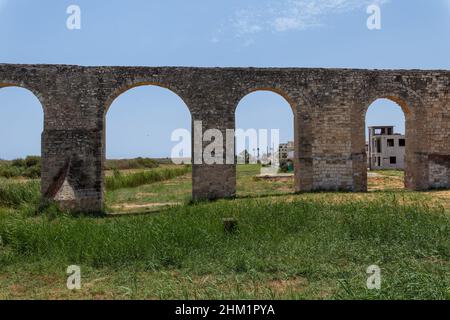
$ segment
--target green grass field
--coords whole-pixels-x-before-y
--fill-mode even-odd
[[[9,194],[15,194],[14,188],[25,188],[24,195],[0,198],[0,299],[206,299],[450,299],[450,191],[418,192],[401,190],[401,173],[379,172],[380,176],[369,179],[370,193],[325,193],[293,194],[293,179],[272,181],[255,179],[259,166],[239,166],[238,171],[238,195],[237,199],[195,204],[190,203],[190,183],[189,173],[167,180],[107,192],[107,205],[113,214],[102,217],[73,216],[51,209],[37,216],[33,209],[33,182],[5,187]],[[80,265],[82,274],[82,290],[68,291],[66,269],[70,265]],[[381,268],[382,282],[381,290],[368,290],[366,268],[375,264]],[[235,234],[225,234],[221,218],[234,217],[239,223]],[[29,200],[24,203],[18,200],[22,196]]]

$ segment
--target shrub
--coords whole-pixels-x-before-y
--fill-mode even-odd
[[[21,175],[21,171],[20,167],[16,167],[9,164],[2,164],[4,165],[0,165],[0,177],[9,178],[13,178],[17,177]]]
[[[39,178],[41,173],[41,158],[38,156],[29,156],[24,159],[15,159],[11,161],[0,161],[0,177],[9,178],[21,177],[25,177],[35,179]]]
[[[11,165],[15,167],[25,167],[25,160],[23,159],[14,159],[13,161],[12,159]]]
[[[39,163],[38,165],[32,166],[25,169],[22,175],[31,179],[37,179],[40,177],[41,173],[41,167]]]
[[[284,162],[280,164],[279,171],[281,173],[287,173],[289,168],[288,169],[288,165],[287,162]]]
[[[41,158],[38,156],[27,156],[25,159],[25,165],[27,168],[32,167],[40,167],[41,163]]]

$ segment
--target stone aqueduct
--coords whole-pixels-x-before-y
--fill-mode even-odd
[[[235,109],[242,98],[253,91],[270,90],[283,96],[290,104],[294,113],[295,143],[295,191],[340,190],[359,192],[367,190],[367,172],[365,146],[365,113],[372,102],[379,98],[388,98],[398,103],[405,112],[407,133],[405,183],[407,188],[417,190],[450,187],[450,71],[323,69],[285,68],[197,68],[175,67],[87,67],[63,65],[24,65],[0,64],[0,87],[16,86],[28,89],[38,97],[44,109],[44,130],[42,134],[42,194],[44,198],[55,200],[63,206],[75,210],[102,211],[104,201],[105,115],[113,100],[128,89],[143,85],[155,85],[170,89],[188,105],[193,121],[202,121],[204,129],[215,128],[224,132],[235,127]],[[236,190],[236,166],[231,164],[193,165],[193,198],[198,200],[234,197]]]

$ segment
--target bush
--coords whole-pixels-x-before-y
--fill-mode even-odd
[[[11,161],[4,161],[0,162],[0,177],[9,178],[21,177],[25,177],[35,179],[39,178],[41,173],[41,158],[38,156],[29,156],[24,159],[15,159]]]
[[[27,168],[32,167],[40,167],[41,163],[41,157],[37,156],[27,156],[25,159],[25,165]]]
[[[9,164],[2,164],[4,165],[0,165],[0,177],[8,178],[12,178],[19,177],[21,174],[21,169],[20,167],[16,167]]]
[[[287,162],[284,162],[280,164],[279,171],[281,173],[287,173],[288,171],[288,166]]]
[[[36,179],[40,178],[41,172],[41,167],[39,163],[38,165],[29,167],[25,169],[24,173],[23,171],[23,176],[27,177],[31,179]]]
[[[14,167],[25,167],[25,160],[23,159],[14,159],[13,161],[12,159],[11,165]]]

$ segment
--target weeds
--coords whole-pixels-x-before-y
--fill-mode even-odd
[[[35,180],[22,182],[15,182],[0,178],[0,207],[12,207],[17,208],[23,205],[38,205],[40,200],[40,182]]]
[[[134,159],[109,159],[105,161],[105,170],[118,170],[139,169],[152,169],[158,167],[159,163],[156,160],[148,158],[143,158],[139,157]]]
[[[16,159],[11,161],[1,160],[0,163],[0,177],[8,178],[27,177],[25,178],[35,179],[39,178],[41,173],[41,158],[37,156],[29,156],[24,159]]]
[[[191,167],[186,165],[178,168],[160,168],[138,172],[130,174],[122,174],[119,170],[115,170],[112,176],[106,178],[106,189],[110,191],[126,188],[132,188],[147,184],[168,180],[185,174],[191,171]]]
[[[327,289],[331,297],[349,299],[370,298],[387,298],[398,299],[416,297],[439,299],[447,299],[450,244],[450,218],[442,210],[419,205],[400,205],[388,197],[376,201],[335,204],[312,200],[287,203],[262,200],[221,201],[175,208],[157,216],[139,216],[103,219],[62,215],[52,219],[42,216],[32,220],[24,216],[0,214],[0,236],[9,251],[9,263],[40,261],[52,265],[78,264],[95,269],[147,271],[166,273],[171,270],[179,270],[195,278],[207,275],[237,276],[266,279],[279,275],[289,278],[304,277],[313,287],[332,282]],[[378,293],[370,292],[365,287],[367,265],[379,264],[383,271],[383,289]],[[239,232],[229,238],[223,233],[222,217],[234,216],[239,222]],[[263,294],[252,294],[243,290],[237,297],[268,298]],[[167,297],[177,298],[186,292]],[[288,297],[297,296],[291,292]],[[431,261],[441,261],[437,265]]]
[[[35,214],[39,199],[39,183],[34,181],[24,183],[0,181],[0,297],[81,298],[95,298],[103,294],[106,298],[218,299],[448,299],[450,291],[450,219],[448,207],[432,204],[426,194],[411,192],[378,192],[370,194],[359,200],[357,195],[337,193],[323,193],[228,200],[174,207],[158,214],[101,218],[63,213],[51,203],[42,208],[39,215]],[[126,175],[116,172],[110,179],[114,187],[119,188],[162,181],[190,171],[190,167],[181,167],[176,170],[159,168],[136,174]],[[93,287],[69,294],[59,288],[66,282],[65,268],[72,264],[81,265],[84,278]],[[374,263],[381,268],[382,282],[381,290],[368,290],[366,268]],[[225,234],[222,218],[236,218],[239,230],[231,236]],[[178,183],[168,189],[159,190],[157,183],[148,187],[160,197],[162,193],[175,192],[181,183],[177,178]],[[249,181],[257,168],[250,168],[244,179],[248,179],[247,189],[253,192],[257,183]],[[143,190],[129,189],[130,195]],[[24,285],[14,292],[8,288]]]

